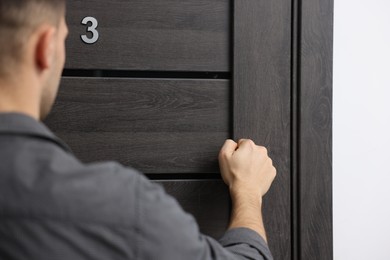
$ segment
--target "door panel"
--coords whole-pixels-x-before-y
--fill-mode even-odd
[[[67,77],[63,79],[54,108],[47,121],[51,128],[58,132],[137,132],[227,132],[229,128],[230,86],[228,80],[165,79],[144,79],[96,78],[71,78]]]
[[[174,0],[130,0],[126,1],[114,0],[109,1],[93,0],[73,0],[68,2],[67,19],[70,33],[68,38],[67,47],[68,56],[66,67],[74,69],[114,69],[137,70],[168,70],[191,71],[228,71],[229,69],[230,4],[228,0],[192,0],[188,1]],[[85,25],[80,24],[85,17],[94,17],[98,23],[96,30],[99,36],[98,40],[93,44],[85,44],[80,38],[83,34],[92,40],[94,32],[87,32],[87,28],[92,26],[91,21]]]
[[[234,110],[233,127],[234,139],[250,138],[267,147],[278,173],[276,178],[270,190],[264,199],[264,219],[270,248],[274,255],[275,259],[290,259],[292,238],[291,227],[291,140],[291,42],[291,3],[287,0],[260,1],[256,0],[235,0],[234,5],[234,65],[233,72],[234,100],[233,104]],[[259,10],[265,10],[259,15]]]
[[[194,173],[198,174],[213,173],[218,174],[218,163],[216,159],[221,145],[228,136],[228,133],[201,133],[197,132],[175,133],[163,132],[131,133],[116,133],[114,132],[94,133],[83,132],[65,133],[58,132],[57,135],[69,145],[77,157],[86,162],[90,162],[104,160],[116,160],[127,166],[131,166],[145,173],[161,174],[172,173],[178,173],[189,174]]]
[[[168,193],[178,199],[178,201],[185,211],[190,212],[195,218],[200,228],[200,231],[217,239],[221,237],[226,230],[229,222],[230,210],[230,202],[228,189],[222,180],[166,180],[162,181],[155,181],[162,185]]]
[[[153,79],[73,78],[63,78],[59,93],[54,108],[46,120],[46,124],[71,147],[74,152],[82,161],[89,162],[100,160],[117,160],[125,165],[132,166],[146,173],[218,173],[218,165],[216,158],[221,144],[229,135],[229,111],[230,89],[228,80]]]

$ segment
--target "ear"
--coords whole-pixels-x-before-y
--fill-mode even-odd
[[[55,36],[56,30],[54,27],[50,26],[43,26],[39,32],[36,45],[35,56],[36,65],[39,70],[43,70],[47,69],[52,65],[55,52]]]

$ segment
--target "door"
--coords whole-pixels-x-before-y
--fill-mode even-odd
[[[229,221],[230,205],[228,192],[220,177],[217,159],[218,151],[226,138],[251,138],[268,148],[278,172],[274,185],[264,199],[264,218],[270,246],[275,259],[331,259],[331,178],[329,133],[331,76],[328,72],[331,62],[331,33],[332,1],[299,1],[278,0],[270,1],[248,0],[132,0],[128,1],[68,0],[67,20],[70,31],[67,47],[68,56],[58,97],[46,124],[65,141],[82,161],[115,160],[140,170],[178,199],[183,208],[195,216],[202,232],[217,238],[225,231]],[[317,34],[317,27],[325,30]]]

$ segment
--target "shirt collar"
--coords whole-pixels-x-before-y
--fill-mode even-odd
[[[42,139],[56,143],[58,145],[68,152],[71,152],[70,148],[63,142],[42,123],[31,117],[27,115],[19,113],[0,113],[0,135],[15,135],[28,136]]]

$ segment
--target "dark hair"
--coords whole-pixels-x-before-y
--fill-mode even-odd
[[[57,26],[65,9],[65,0],[1,0],[0,3],[0,76],[6,75],[11,70],[13,70],[23,55],[25,43],[37,27],[43,23],[51,23]]]

